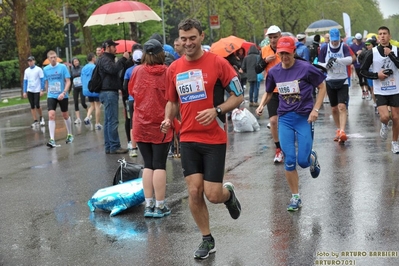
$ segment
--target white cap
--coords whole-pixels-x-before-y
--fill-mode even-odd
[[[273,25],[269,27],[266,33],[266,35],[273,34],[280,32],[281,32],[280,28],[278,26],[274,25]]]
[[[355,37],[357,40],[361,40],[362,39],[362,35],[360,33],[356,33]]]
[[[305,39],[306,38],[306,34],[302,33],[298,33],[300,34],[297,34],[296,38],[299,40]]]
[[[133,53],[133,61],[136,62],[141,61],[142,56],[143,54],[142,50],[135,50]]]

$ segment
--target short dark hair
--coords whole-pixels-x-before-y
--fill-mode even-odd
[[[91,62],[92,60],[95,56],[95,54],[91,52],[87,55],[86,60],[88,61],[86,62]]]
[[[193,28],[197,29],[200,35],[201,33],[202,35],[202,27],[200,22],[196,19],[192,18],[189,18],[182,21],[178,24],[178,30],[180,30],[187,31],[192,29]]]
[[[389,28],[385,26],[382,26],[378,28],[378,32],[380,30],[387,30],[389,35],[390,33],[390,32]]]

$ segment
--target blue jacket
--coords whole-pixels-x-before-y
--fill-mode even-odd
[[[296,52],[298,56],[308,61],[310,60],[310,52],[308,48],[301,42],[296,42]]]

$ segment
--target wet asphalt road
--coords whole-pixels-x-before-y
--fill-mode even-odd
[[[31,117],[28,112],[10,116],[2,112],[0,120],[0,200],[1,204],[0,241],[0,265],[248,265],[399,265],[399,202],[398,198],[399,170],[399,156],[390,151],[391,135],[386,142],[379,137],[379,121],[370,101],[361,100],[359,87],[351,90],[347,132],[349,139],[343,147],[332,141],[335,129],[329,105],[325,103],[316,124],[314,149],[318,152],[321,169],[320,178],[312,179],[308,169],[299,169],[300,192],[303,203],[302,209],[295,213],[286,212],[286,207],[291,196],[285,179],[283,165],[273,165],[274,149],[265,114],[260,118],[261,130],[253,133],[234,133],[230,121],[225,180],[234,183],[243,209],[241,217],[237,220],[231,219],[224,205],[209,205],[212,233],[215,238],[217,252],[204,261],[193,260],[193,253],[202,239],[188,208],[188,199],[179,159],[169,158],[167,164],[167,202],[173,212],[170,216],[160,219],[144,219],[142,204],[114,217],[100,210],[90,213],[87,202],[98,189],[111,185],[121,155],[105,155],[103,148],[103,132],[91,130],[85,126],[73,126],[75,140],[70,146],[64,143],[66,133],[63,121],[57,120],[56,138],[61,147],[50,149],[44,146],[49,136],[47,126],[37,130],[30,129]],[[121,124],[120,131],[122,143],[127,145]],[[142,164],[142,157],[127,159]]]

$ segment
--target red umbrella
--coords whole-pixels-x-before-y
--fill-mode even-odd
[[[116,47],[116,52],[117,54],[124,53],[126,51],[130,52],[132,48],[133,45],[137,43],[136,42],[132,40],[116,40],[115,42],[119,44]]]
[[[142,22],[146,21],[151,20],[161,21],[161,18],[149,7],[145,4],[140,2],[132,1],[125,1],[121,0],[105,4],[101,6],[96,10],[92,14],[89,18],[84,25],[84,27],[88,26],[101,25],[110,25],[122,23],[127,22]]]
[[[249,49],[252,45],[256,45],[254,46],[258,47],[256,48],[260,50],[259,46],[252,42],[245,41],[242,45],[241,47],[245,49],[245,54],[247,55],[249,51]]]

